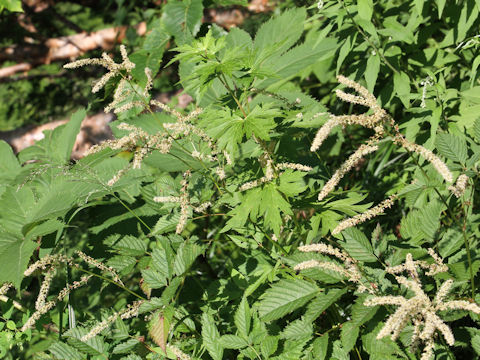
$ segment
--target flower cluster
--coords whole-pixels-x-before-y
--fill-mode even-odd
[[[468,176],[464,174],[461,174],[457,179],[455,185],[448,188],[457,198],[460,198],[464,193],[468,184]]]
[[[340,274],[352,282],[358,285],[357,291],[362,292],[369,291],[367,292],[374,294],[374,289],[370,283],[365,283],[359,268],[358,268],[356,260],[351,257],[345,252],[333,247],[333,246],[321,243],[307,245],[301,246],[297,249],[302,252],[315,252],[335,257],[343,263],[343,267],[336,263],[327,261],[309,260],[299,263],[293,269],[297,271],[313,268],[318,268],[335,272]]]
[[[96,324],[88,333],[83,336],[80,340],[85,342],[94,337],[100,333],[104,330],[111,326],[112,323],[118,318],[123,320],[138,316],[140,307],[144,301],[142,300],[138,300],[129,305],[125,308],[119,312],[116,312],[110,316],[106,319]]]
[[[337,226],[332,232],[333,235],[339,234],[339,233],[348,228],[353,227],[366,221],[381,214],[384,214],[384,210],[391,207],[396,199],[396,195],[393,195],[388,198],[379,204],[363,213],[356,215],[350,218],[344,220],[340,222]]]
[[[389,336],[395,341],[408,323],[412,322],[414,329],[411,339],[411,346],[413,351],[421,341],[424,345],[421,360],[430,360],[433,354],[436,330],[440,332],[448,345],[452,346],[455,341],[453,334],[450,328],[441,318],[438,314],[440,311],[453,310],[464,310],[480,314],[480,308],[477,304],[462,300],[444,301],[453,286],[453,280],[446,280],[438,289],[436,296],[432,299],[424,292],[418,272],[419,268],[429,270],[424,274],[432,277],[435,273],[448,271],[442,259],[429,248],[429,253],[434,256],[435,264],[429,264],[423,261],[413,261],[412,255],[408,253],[405,263],[396,267],[388,268],[387,273],[398,274],[405,271],[410,274],[411,279],[401,276],[395,276],[396,281],[412,292],[413,296],[409,297],[399,296],[378,296],[368,299],[364,302],[364,306],[390,305],[398,306],[397,310],[388,318],[384,326],[377,335],[377,339]]]
[[[121,44],[120,48],[122,59],[122,63],[118,64],[114,62],[110,56],[105,52],[102,54],[102,58],[90,58],[78,60],[64,65],[64,68],[69,69],[73,69],[88,65],[99,65],[104,67],[108,70],[107,74],[103,75],[102,78],[95,83],[92,89],[92,92],[95,93],[102,89],[109,80],[117,76],[121,75],[122,71],[123,71],[129,74],[134,67],[135,69],[135,64],[129,60],[125,46]]]
[[[350,94],[338,89],[336,93],[338,97],[348,103],[361,105],[370,108],[370,113],[355,115],[344,115],[338,116],[329,114],[329,120],[318,130],[309,150],[316,151],[334,128],[339,125],[345,126],[355,124],[374,130],[374,134],[348,158],[325,184],[318,195],[318,201],[323,200],[329,193],[333,191],[343,177],[362,160],[364,156],[378,150],[378,142],[386,136],[389,125],[394,131],[393,141],[408,151],[417,153],[430,162],[442,177],[448,182],[452,182],[453,177],[446,164],[431,151],[417,144],[408,141],[400,132],[393,118],[388,115],[386,111],[379,106],[376,97],[365,88],[356,82],[340,75],[337,78],[340,83],[354,90],[358,95]],[[394,199],[392,197],[364,213],[343,221],[336,227],[333,233],[337,234],[346,229],[383,213],[384,209],[391,207]],[[462,187],[465,187],[466,182],[463,178],[459,180],[458,186],[449,188],[456,195],[462,193]]]
[[[182,187],[180,191],[180,196],[157,196],[152,199],[156,202],[163,203],[180,203],[180,217],[176,227],[176,233],[178,234],[182,233],[186,225],[188,218],[189,213],[191,209],[196,212],[205,212],[207,208],[211,206],[211,202],[206,202],[198,205],[197,207],[193,205],[190,198],[188,194],[188,182],[187,180],[191,175],[190,171],[186,171],[183,175],[183,179],[181,182]]]
[[[239,186],[239,191],[245,191],[259,186],[265,183],[269,182],[273,180],[275,176],[275,172],[277,172],[277,176],[281,174],[279,171],[289,169],[308,172],[312,170],[312,168],[308,166],[300,164],[290,163],[281,163],[274,165],[272,160],[269,157],[266,162],[266,166],[265,175],[260,178],[243,184]]]
[[[55,254],[53,255],[47,255],[30,265],[24,273],[25,276],[31,276],[36,270],[40,270],[46,274],[40,286],[39,293],[36,300],[35,305],[36,310],[24,324],[21,329],[21,332],[33,327],[40,317],[55,307],[57,303],[63,300],[74,290],[85,285],[93,275],[84,275],[79,280],[66,285],[52,300],[47,301],[51,284],[57,272],[58,266],[63,263],[76,268],[80,267],[72,258],[62,254]],[[103,271],[111,274],[115,282],[122,285],[120,278],[113,268],[107,266],[78,250],[76,254],[85,262]],[[138,307],[134,309],[127,308],[125,312],[133,315],[138,314]],[[4,290],[6,292],[11,285],[7,283],[3,285],[0,291],[0,296]]]

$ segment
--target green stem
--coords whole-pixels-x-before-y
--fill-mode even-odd
[[[116,198],[120,203],[123,206],[142,224],[151,232],[152,230],[134,211],[125,203],[113,192],[111,192],[112,196]]]
[[[90,275],[95,276],[103,280],[111,283],[119,287],[125,291],[126,291],[132,295],[142,300],[146,301],[147,299],[141,296],[122,285],[108,278],[85,269],[79,267],[77,268],[76,266],[76,269],[82,272],[86,273]]]
[[[394,68],[388,60],[383,54],[370,39],[356,22],[351,14],[348,10],[343,1],[339,0],[340,3],[346,12],[348,16],[358,31],[374,50],[380,57],[384,62],[386,66],[390,68],[393,72],[398,74],[399,72],[398,70]]]

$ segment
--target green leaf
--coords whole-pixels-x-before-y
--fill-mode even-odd
[[[368,307],[363,304],[365,300],[366,296],[360,296],[355,300],[355,304],[352,306],[351,313],[351,321],[352,325],[358,327],[364,324],[371,319],[375,315],[380,306]]]
[[[410,94],[410,80],[407,74],[403,72],[395,72],[394,75],[394,86],[395,90],[400,97],[405,96]]]
[[[145,254],[147,248],[145,243],[142,239],[129,235],[123,237],[117,242],[112,246],[120,252],[125,255],[138,256]]]
[[[257,105],[247,116],[244,121],[244,131],[248,139],[253,135],[263,140],[270,140],[269,134],[271,130],[275,127],[275,123],[274,118],[280,116],[281,112],[277,109],[273,109],[269,108],[273,105],[267,104],[262,107]]]
[[[263,24],[257,32],[254,43],[254,49],[257,50],[258,57],[261,53],[261,50],[267,49],[277,44],[276,51],[270,55],[272,56],[284,52],[294,44],[300,37],[303,32],[303,26],[306,16],[306,10],[303,8],[293,8],[280,15],[271,19]]]
[[[319,294],[319,289],[315,284],[299,279],[283,279],[276,283],[269,289],[265,293],[259,305],[259,313],[263,321],[271,321],[282,317],[287,314],[292,312],[305,304],[314,297]]]
[[[152,269],[144,269],[140,271],[144,280],[147,284],[149,288],[154,289],[158,289],[163,287],[167,285],[167,281],[165,276],[157,271],[156,271]]]
[[[255,87],[267,88],[271,89],[280,85],[292,77],[297,75],[310,65],[323,60],[333,55],[338,46],[335,39],[328,38],[321,41],[318,45],[314,46],[311,42],[300,45],[290,50],[283,55],[273,59],[268,62],[267,69],[274,71],[275,76],[271,76],[255,82]]]
[[[378,260],[374,254],[373,248],[370,242],[366,236],[359,230],[355,228],[349,228],[342,232],[345,242],[343,245],[344,248],[350,256],[357,260],[365,262],[375,262]]]
[[[21,167],[10,145],[4,141],[0,139],[0,184],[8,182],[9,180],[13,180],[18,174],[21,170]]]
[[[57,359],[62,360],[81,360],[85,358],[85,356],[81,355],[76,349],[69,345],[65,343],[57,341],[55,341],[48,349],[53,356]]]
[[[220,342],[220,336],[214,321],[213,316],[203,312],[202,317],[202,331],[201,333],[203,341],[203,344],[212,358],[215,360],[223,360],[223,347]]]
[[[359,333],[360,328],[356,325],[351,322],[352,321],[348,321],[344,323],[343,323],[340,335],[340,340],[341,338],[342,345],[345,351],[349,352],[352,350],[356,343]]]
[[[310,339],[313,333],[313,323],[303,318],[302,319],[298,319],[289,323],[283,330],[281,334],[281,338],[293,340]]]
[[[472,347],[479,356],[480,356],[480,335],[476,335],[471,338],[471,343]]]
[[[330,289],[326,292],[320,292],[312,302],[308,306],[305,314],[305,318],[312,322],[317,319],[320,315],[347,292],[346,288],[342,289]]]
[[[302,192],[306,189],[306,185],[304,179],[303,179],[307,173],[298,171],[294,171],[289,168],[279,176],[279,180],[280,184],[277,187],[278,190],[287,196],[292,197],[296,196]]]
[[[380,69],[380,58],[378,54],[374,54],[376,55],[371,55],[369,56],[367,62],[367,66],[364,75],[367,85],[367,89],[372,93],[373,93]]]
[[[373,0],[358,0],[357,3],[358,10],[358,14],[361,18],[369,21],[371,19],[373,12]]]
[[[267,184],[262,190],[261,194],[261,198],[259,206],[259,210],[262,215],[263,213],[264,222],[265,226],[271,229],[277,234],[280,232],[280,228],[282,224],[281,212],[291,215],[292,213],[290,205],[282,196],[274,184]],[[258,202],[258,198],[255,200]]]
[[[241,301],[234,316],[234,322],[240,335],[243,337],[247,338],[250,331],[251,318],[251,314],[248,302],[246,297],[244,296]]]
[[[102,354],[106,350],[106,346],[101,336],[96,336],[90,339],[85,341],[79,340],[88,333],[87,329],[83,328],[77,326],[77,327],[71,329],[64,333],[64,336],[68,338],[68,343],[77,349],[90,355],[98,355]]]
[[[174,273],[177,275],[181,275],[187,271],[199,255],[202,254],[205,249],[205,247],[192,243],[185,243],[187,242],[181,244],[181,245],[177,251],[173,267]]]
[[[23,277],[23,273],[27,267],[30,258],[38,244],[31,241],[6,233],[2,233],[0,239],[0,262],[2,265],[2,270],[0,273],[0,283],[11,282],[16,288],[20,288],[21,281]]]
[[[466,141],[462,138],[456,135],[445,133],[441,133],[437,135],[435,144],[440,154],[451,160],[465,164],[467,157],[467,148]]]
[[[25,162],[29,160],[39,160],[46,162],[57,164],[64,164],[70,161],[70,158],[73,147],[82,122],[86,115],[86,109],[80,109],[72,115],[71,120],[64,125],[59,126],[51,131],[44,131],[45,138],[37,142],[32,146],[20,151],[19,158],[21,162]]]
[[[134,338],[131,338],[115,346],[112,351],[112,354],[123,354],[131,352],[140,342],[140,341]]]
[[[438,251],[442,258],[446,258],[452,255],[462,247],[464,243],[462,232],[460,230],[453,228],[449,228],[438,243]]]
[[[278,346],[278,344],[279,338],[276,336],[272,336],[270,335],[261,340],[260,349],[263,356],[267,359],[275,352]]]
[[[23,12],[23,10],[21,0],[0,0],[0,12],[4,8],[11,12]]]
[[[474,125],[474,136],[477,143],[480,144],[480,117],[479,117],[475,120]]]
[[[231,335],[229,334],[227,335],[222,335],[220,339],[220,343],[223,348],[230,349],[240,349],[244,348],[248,346],[248,342],[243,338],[235,335]]]
[[[169,0],[167,4],[163,7],[162,20],[165,25],[165,29],[172,35],[175,36],[177,44],[182,44],[196,35],[200,28],[203,12],[203,4],[202,0],[187,0],[181,1]]]
[[[327,354],[329,345],[329,333],[325,333],[325,334],[321,336],[316,338],[313,343],[313,353],[315,357],[316,360],[322,360],[326,359]]]

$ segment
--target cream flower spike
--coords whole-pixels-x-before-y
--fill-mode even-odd
[[[121,71],[125,71],[128,75],[135,66],[135,64],[130,61],[125,47],[124,45],[120,45],[120,50],[123,61],[119,64],[115,63],[107,53],[103,53],[101,58],[91,58],[83,59],[68,63],[63,66],[66,69],[73,69],[88,65],[99,65],[104,67],[109,70],[107,74],[103,75],[95,84],[92,89],[92,93],[95,93],[102,89],[108,81],[110,79],[116,76],[120,75]]]

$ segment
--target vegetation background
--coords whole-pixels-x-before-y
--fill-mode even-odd
[[[8,359],[432,359],[472,359],[480,357],[478,274],[480,268],[478,194],[480,143],[480,37],[479,0],[355,0],[291,1],[199,0],[75,2],[0,0],[0,130],[4,139],[12,139],[10,131],[70,118],[31,146],[16,152],[4,141],[0,142],[0,356]],[[85,121],[99,114],[110,126],[100,137],[111,139],[102,145],[72,153],[79,129],[88,135]],[[98,60],[63,65],[86,57]]]

